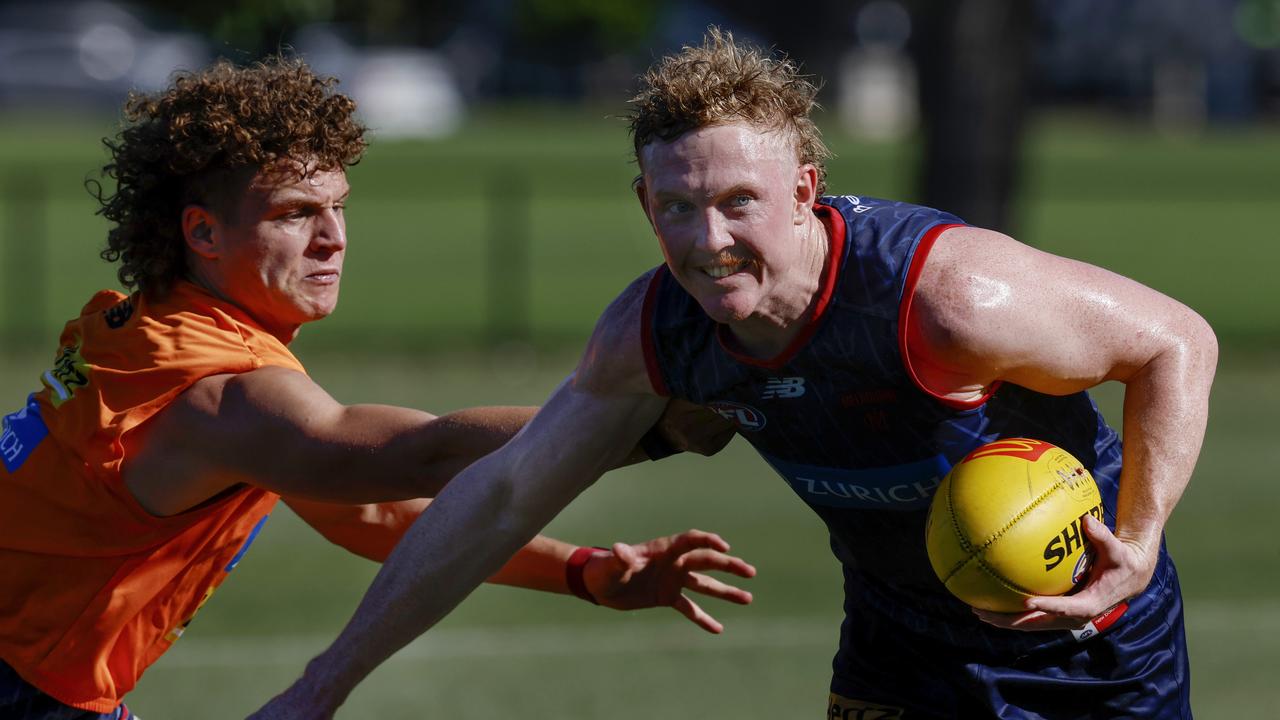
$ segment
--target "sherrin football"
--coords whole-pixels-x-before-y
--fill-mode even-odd
[[[1073,455],[1051,444],[1033,439],[1009,437],[980,446],[953,467],[940,484],[930,506],[926,528],[926,546],[934,572],[951,593],[973,607],[998,612],[1024,612],[1027,597],[1065,594],[1082,580],[1090,564],[1082,517],[1091,514],[1101,520],[1104,513],[1101,498],[1093,477]]]

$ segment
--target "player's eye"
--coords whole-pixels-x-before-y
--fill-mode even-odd
[[[743,207],[749,204],[752,200],[751,196],[744,194],[740,194],[732,197],[729,203],[731,207]]]
[[[689,212],[693,209],[693,205],[686,201],[673,201],[667,204],[667,212],[674,214],[681,214]]]

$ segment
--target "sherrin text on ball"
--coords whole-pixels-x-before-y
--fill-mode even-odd
[[[1091,562],[1082,517],[1091,514],[1103,520],[1103,505],[1095,480],[1079,460],[1066,451],[1045,441],[1026,438],[1008,438],[981,445],[953,467],[939,486],[932,501],[926,526],[926,546],[934,572],[951,593],[973,607],[996,612],[1023,612],[1028,597],[1067,594],[1082,580]]]

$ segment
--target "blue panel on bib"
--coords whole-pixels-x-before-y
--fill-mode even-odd
[[[48,435],[49,431],[40,414],[39,406],[33,394],[28,397],[28,405],[16,412],[3,416],[2,429],[0,429],[0,456],[9,472],[14,473],[23,465],[30,454]]]

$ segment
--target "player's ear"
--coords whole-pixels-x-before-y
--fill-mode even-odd
[[[799,225],[812,216],[812,209],[818,198],[818,172],[816,167],[808,162],[798,166],[794,197],[795,201],[793,223]]]
[[[653,229],[653,221],[649,206],[649,201],[647,195],[647,187],[646,187],[643,174],[636,176],[632,182],[632,188],[641,206],[646,218],[649,222]]]
[[[184,241],[188,248],[197,255],[206,258],[215,258],[219,252],[218,222],[216,218],[208,208],[194,203],[183,208],[181,219],[181,224]]]

